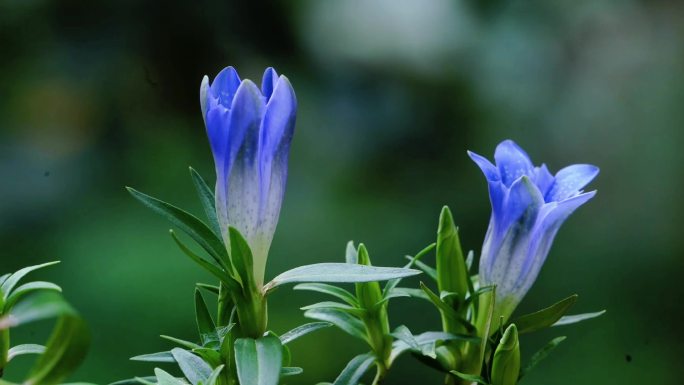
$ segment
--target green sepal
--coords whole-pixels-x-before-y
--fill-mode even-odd
[[[520,372],[520,350],[517,329],[515,324],[511,324],[505,331],[495,351],[492,363],[491,378],[492,385],[516,385]]]
[[[578,295],[574,294],[548,307],[533,313],[521,316],[510,323],[516,324],[519,334],[529,333],[537,330],[549,327],[561,319],[561,318],[577,300]]]

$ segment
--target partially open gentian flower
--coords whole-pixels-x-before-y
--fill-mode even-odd
[[[254,262],[254,278],[260,288],[263,283],[266,259],[278,220],[286,183],[289,150],[295,124],[297,106],[294,91],[286,76],[278,76],[274,69],[268,67],[263,76],[261,90],[252,80],[241,80],[233,67],[227,67],[219,73],[211,84],[205,75],[200,88],[200,100],[204,119],[215,163],[216,173],[215,203],[218,220],[224,241],[228,245],[228,226],[234,227],[244,236],[252,250]]]
[[[569,166],[552,175],[544,164],[535,168],[528,155],[514,141],[506,140],[498,145],[495,152],[495,165],[482,156],[468,152],[473,161],[480,167],[488,181],[492,212],[489,226],[483,246],[479,267],[480,286],[496,285],[495,319],[502,315],[507,320],[534,282],[546,258],[555,236],[560,227],[573,211],[593,197],[597,191],[584,193],[582,189],[598,174],[599,169],[593,165],[579,164]]]

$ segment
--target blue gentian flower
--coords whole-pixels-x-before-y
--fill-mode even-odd
[[[571,165],[552,175],[544,164],[536,168],[524,150],[509,139],[497,145],[494,157],[495,165],[482,156],[468,152],[473,161],[480,167],[488,182],[492,211],[490,222],[483,246],[479,267],[479,278],[480,286],[496,285],[495,319],[502,315],[506,321],[534,282],[546,258],[555,236],[560,227],[573,211],[593,197],[597,191],[583,193],[582,189],[600,172],[596,166],[585,164]]]
[[[254,277],[260,287],[263,283],[266,259],[278,220],[287,178],[289,149],[295,125],[297,104],[293,88],[286,76],[278,76],[274,69],[269,68],[264,72],[261,89],[252,80],[241,80],[233,67],[227,67],[219,73],[211,84],[205,75],[200,88],[200,101],[207,132],[215,163],[216,173],[215,203],[218,220],[224,241],[228,245],[228,226],[234,227],[244,236],[252,250],[254,262]]]

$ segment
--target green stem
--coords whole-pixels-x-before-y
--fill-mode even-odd
[[[0,330],[0,377],[2,377],[4,373],[4,369],[8,361],[8,353],[10,346],[10,338],[9,329]]]

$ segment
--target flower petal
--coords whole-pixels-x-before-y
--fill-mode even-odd
[[[232,102],[241,83],[241,81],[236,70],[232,67],[226,67],[216,76],[210,87],[210,93],[213,98],[217,99],[219,104],[220,104],[227,108],[231,106]]]
[[[278,80],[278,76],[275,70],[271,66],[265,70],[262,80],[262,92],[267,101],[270,99],[274,89]]]
[[[543,164],[539,167],[535,168],[535,183],[538,187],[542,195],[545,196],[553,184],[554,182],[554,177],[549,171],[546,165]]]
[[[497,181],[501,179],[498,169],[489,160],[482,156],[471,151],[467,151],[468,156],[474,161],[484,174],[488,181]]]
[[[494,158],[503,182],[506,186],[511,186],[514,181],[524,175],[532,176],[534,167],[527,153],[514,142],[511,140],[505,140],[496,147]]]
[[[287,176],[289,150],[294,131],[297,103],[293,88],[286,77],[281,76],[278,80],[266,108],[261,131],[261,152],[260,156],[261,170],[260,222],[266,232],[272,235],[275,230],[284,193]]]
[[[258,87],[249,80],[244,80],[236,92],[231,108],[227,148],[227,153],[224,159],[224,186],[217,185],[216,202],[222,232],[227,243],[227,229],[229,225],[237,228],[247,240],[252,239],[256,231],[259,195],[258,165],[260,128],[263,117],[265,106]],[[218,189],[223,189],[222,193]]]
[[[555,182],[546,195],[546,201],[562,201],[578,194],[578,192],[595,178],[599,172],[599,168],[595,166],[587,164],[575,164],[562,169],[555,175]]]
[[[515,222],[521,222],[521,226],[525,227],[534,221],[540,208],[544,203],[543,198],[536,185],[526,176],[522,176],[512,184],[507,196],[501,212],[497,216],[498,221],[497,226],[500,226],[502,230],[508,229]]]
[[[581,194],[561,202],[555,202],[545,205],[540,212],[537,222],[530,238],[529,253],[527,258],[522,266],[518,286],[523,295],[525,294],[535,280],[547,256],[556,234],[566,219],[579,207],[595,196],[596,191]]]

